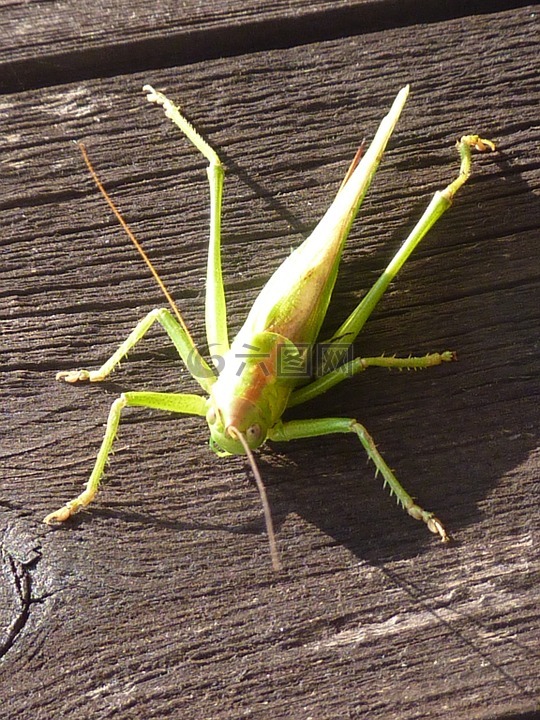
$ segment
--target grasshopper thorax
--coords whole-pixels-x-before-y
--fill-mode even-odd
[[[265,443],[269,430],[279,419],[283,413],[294,384],[287,373],[281,372],[282,356],[299,355],[296,346],[278,333],[266,331],[257,333],[239,333],[228,352],[220,360],[220,373],[210,390],[209,409],[206,416],[210,431],[212,444],[218,450],[233,454],[247,454],[244,445],[238,438],[238,432],[242,435],[251,451]]]

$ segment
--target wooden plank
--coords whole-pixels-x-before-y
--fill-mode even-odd
[[[60,4],[46,0],[18,3],[0,2],[0,92],[8,93],[63,83],[169,67],[216,58],[303,44],[406,25],[438,22],[460,15],[491,13],[507,8],[507,0],[469,0],[465,7],[441,3],[426,3],[421,0],[402,0],[398,3],[385,0],[312,0],[309,4],[299,0],[280,0],[246,3],[239,0],[222,0],[218,3],[202,3],[189,0],[174,4],[167,0],[94,3],[67,1]]]
[[[1,600],[4,655],[0,683],[6,717],[43,718],[314,717],[487,718],[534,711],[538,687],[537,433],[538,223],[537,96],[534,16],[529,9],[205,63],[153,74],[99,80],[4,97],[2,110],[11,120],[4,134],[2,215],[4,412],[2,472],[4,575]],[[285,570],[277,577],[271,570],[258,500],[242,459],[217,460],[208,450],[203,424],[134,411],[125,419],[103,493],[92,508],[56,532],[41,526],[41,518],[79,490],[93,461],[110,403],[121,389],[191,387],[159,333],[135,351],[110,383],[102,387],[71,387],[53,382],[55,370],[100,362],[161,297],[92,187],[71,140],[83,137],[104,180],[155,260],[201,344],[207,200],[203,163],[138,91],[149,80],[177,99],[222,155],[229,170],[224,221],[224,252],[232,327],[237,329],[258,289],[284,255],[323,213],[361,137],[371,135],[398,87],[412,80],[411,100],[348,248],[335,298],[333,319],[340,319],[370,285],[434,190],[453,178],[457,165],[451,143],[463,132],[479,129],[499,143],[499,155],[476,158],[474,178],[411,261],[365,329],[357,346],[363,355],[457,349],[461,362],[421,374],[367,373],[302,410],[308,416],[351,415],[365,423],[403,482],[428,507],[437,510],[456,539],[445,548],[392,504],[350,437],[267,448],[260,463],[270,496]]]
[[[46,0],[39,0],[31,3],[8,3],[0,13],[0,87],[5,93],[78,79],[114,74],[129,73],[151,67],[171,66],[224,55],[261,49],[262,43],[270,37],[284,42],[284,36],[300,36],[304,42],[317,39],[332,27],[334,33],[350,27],[351,18],[357,16],[362,28],[386,14],[379,10],[386,4],[385,0],[357,0],[345,4],[336,0],[317,0],[308,5],[300,0],[281,0],[247,3],[236,0],[224,0],[218,4],[193,2],[172,3],[161,0],[150,3],[140,0],[105,4],[68,2],[61,7]]]

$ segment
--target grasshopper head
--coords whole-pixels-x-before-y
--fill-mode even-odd
[[[209,409],[206,416],[210,431],[212,443],[220,449],[234,455],[246,454],[245,444],[238,438],[240,433],[250,450],[255,450],[263,444],[266,439],[268,428],[261,411],[256,405],[246,398],[237,397],[232,400],[225,409],[212,404]]]

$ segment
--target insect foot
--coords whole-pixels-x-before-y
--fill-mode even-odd
[[[71,371],[61,371],[57,373],[55,377],[58,382],[62,380],[69,383],[75,383],[81,381],[87,381],[91,380],[91,371],[83,370],[73,370]]]
[[[72,515],[76,513],[80,508],[79,506],[75,506],[75,501],[71,501],[64,506],[58,510],[50,514],[45,517],[43,522],[49,525],[54,525],[62,523],[69,519]]]
[[[428,512],[424,510],[419,506],[413,503],[411,506],[405,508],[410,516],[415,519],[424,521],[431,532],[440,536],[443,542],[449,542],[450,538],[441,522],[432,512]]]

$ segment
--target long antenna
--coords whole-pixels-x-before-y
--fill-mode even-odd
[[[276,572],[282,569],[277,548],[270,507],[266,494],[266,490],[254,457],[245,437],[236,427],[230,425],[229,432],[240,441],[245,451],[255,479],[262,503],[273,568]]]
[[[116,218],[150,270],[159,287],[165,296],[175,315],[187,336],[191,339],[191,336],[180,312],[173,299],[142,246],[135,236],[105,189],[91,163],[84,144],[80,141],[78,145],[86,165],[96,185],[110,207]]]

